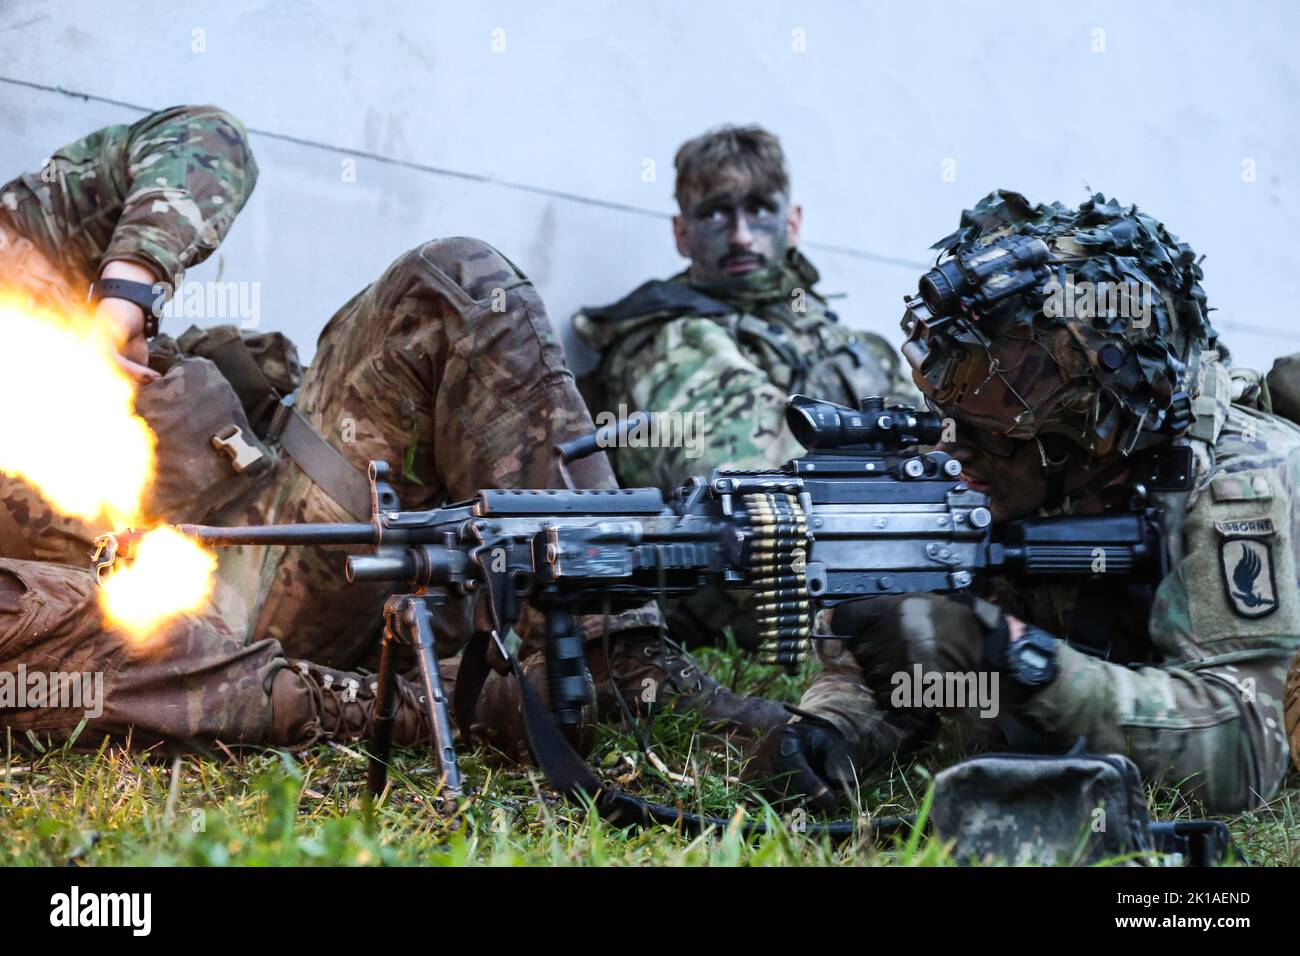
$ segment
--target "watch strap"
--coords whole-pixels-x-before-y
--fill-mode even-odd
[[[145,338],[153,338],[159,333],[159,313],[166,294],[159,292],[156,284],[113,278],[105,279],[101,278],[91,284],[88,300],[93,303],[108,298],[122,299],[140,307],[144,311]]]

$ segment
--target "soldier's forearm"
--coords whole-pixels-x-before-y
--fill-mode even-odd
[[[148,368],[148,347],[146,337],[146,313],[141,306],[121,298],[105,297],[98,302],[94,320],[107,327],[118,353],[118,362],[125,372],[138,382],[143,383],[157,379],[158,373]],[[153,285],[159,280],[151,270],[136,262],[121,260],[114,260],[103,263],[99,275],[101,279],[117,279]]]
[[[234,116],[213,107],[180,107],[148,116],[131,128],[126,150],[128,190],[121,214],[104,259],[131,261],[145,266],[169,283],[212,253],[224,238],[256,184],[257,168],[242,124]]]

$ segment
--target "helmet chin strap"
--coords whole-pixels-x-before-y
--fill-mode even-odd
[[[1034,440],[1039,452],[1041,466],[1046,479],[1046,494],[1042,509],[1046,511],[1070,513],[1072,509],[1072,502],[1065,489],[1066,467],[1070,459],[1068,452],[1058,461],[1051,460],[1041,438],[1035,435]]]
[[[1069,514],[1073,513],[1075,502],[1088,499],[1106,487],[1132,465],[1132,459],[1122,455],[1112,462],[1096,471],[1078,488],[1072,491],[1067,491],[1066,482],[1071,455],[1068,450],[1060,461],[1051,460],[1041,440],[1036,436],[1034,440],[1038,447],[1047,487],[1044,502],[1040,510],[1046,515],[1058,513]]]

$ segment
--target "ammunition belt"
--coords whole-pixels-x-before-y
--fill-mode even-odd
[[[806,565],[809,543],[806,519],[797,496],[778,492],[746,494],[743,499],[750,525],[749,556],[750,583],[757,593],[755,605],[760,639],[759,656],[766,663],[780,665],[792,670],[807,657],[813,625],[813,610],[807,590]]]

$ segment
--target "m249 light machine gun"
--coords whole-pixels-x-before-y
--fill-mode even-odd
[[[769,470],[721,470],[686,481],[667,503],[658,489],[489,489],[464,502],[428,511],[402,512],[383,462],[371,462],[372,516],[369,523],[274,525],[233,528],[181,525],[179,531],[209,545],[368,545],[372,553],[347,556],[344,570],[349,581],[389,581],[398,592],[387,601],[369,785],[372,795],[385,787],[395,689],[395,646],[403,642],[415,649],[447,790],[460,790],[448,705],[436,666],[431,606],[461,604],[468,621],[480,621],[464,653],[455,709],[458,724],[467,737],[491,642],[513,663],[502,640],[526,603],[544,613],[549,711],[560,727],[577,725],[590,698],[590,681],[576,615],[627,610],[654,598],[685,595],[708,585],[757,592],[755,606],[764,640],[759,652],[774,664],[793,668],[807,653],[817,610],[850,600],[899,593],[961,591],[986,574],[1085,576],[1100,573],[1156,580],[1163,575],[1164,552],[1154,511],[1138,504],[1125,513],[1017,521],[994,531],[988,497],[962,483],[960,463],[941,451],[917,451],[938,441],[943,425],[938,415],[869,398],[856,409],[795,395],[788,400],[787,422],[809,454]],[[595,433],[556,447],[561,463],[592,454],[614,437]],[[99,565],[129,557],[136,532],[101,538]],[[534,736],[540,705],[522,680],[530,736]]]

